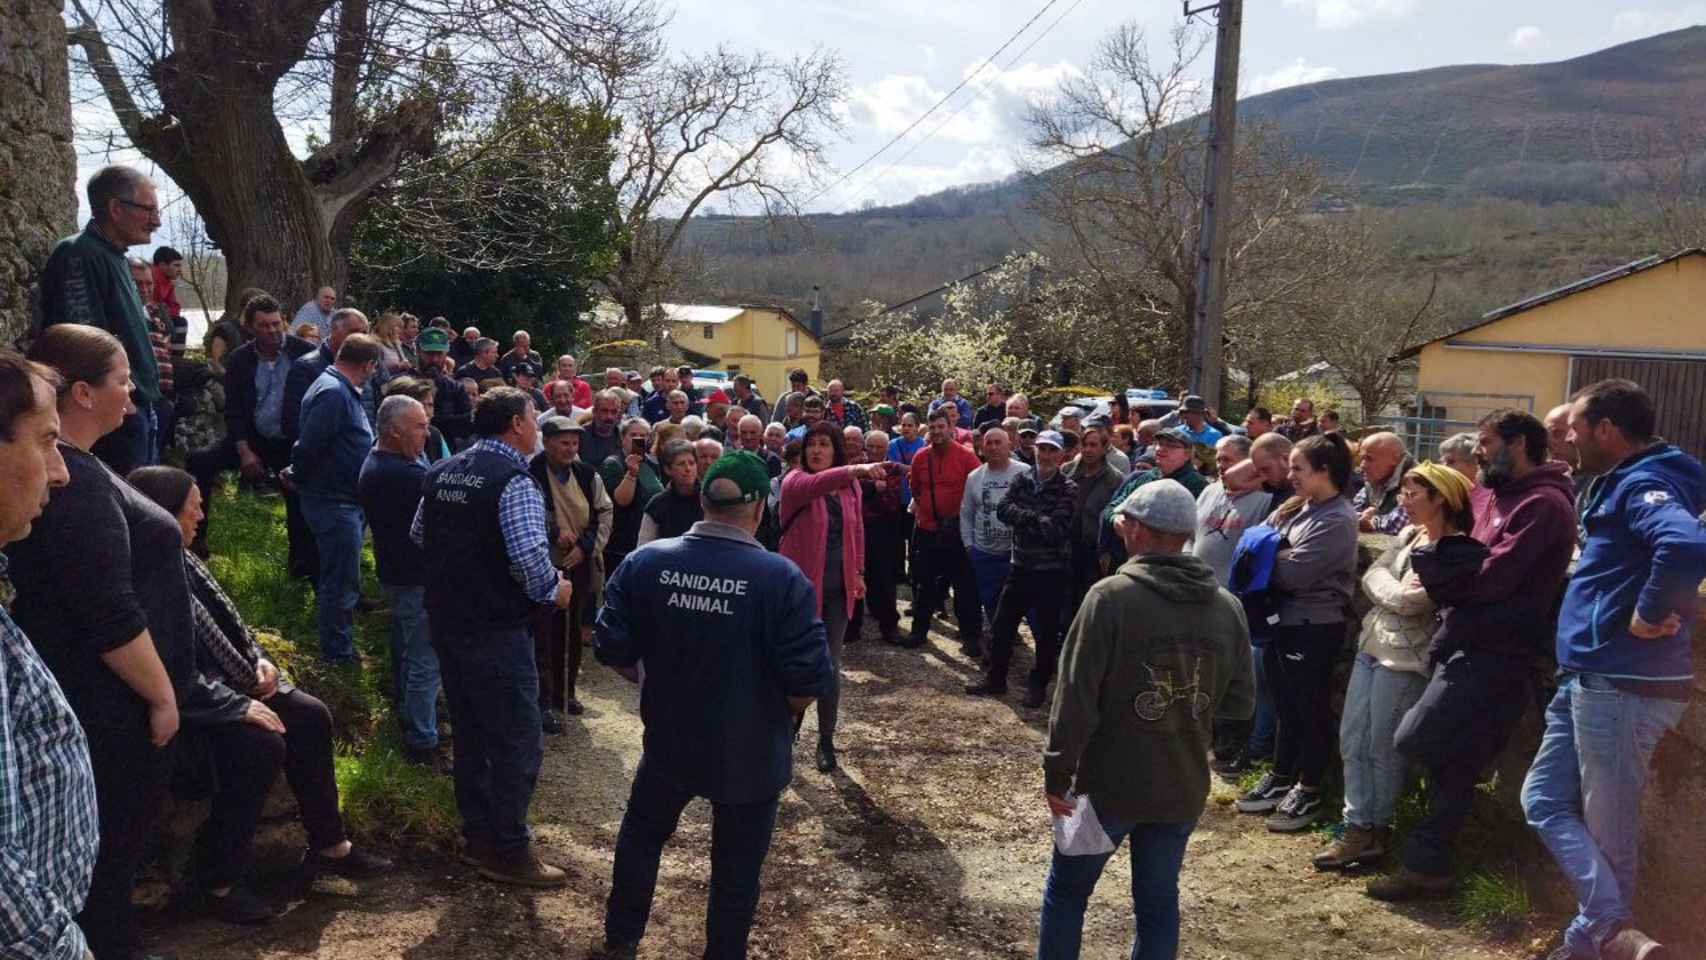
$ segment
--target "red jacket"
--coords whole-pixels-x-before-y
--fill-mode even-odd
[[[154,293],[153,302],[165,306],[168,316],[176,318],[182,314],[181,306],[176,296],[174,282],[166,273],[161,265],[151,266],[154,282]]]
[[[949,443],[945,453],[939,453],[934,446],[927,444],[916,453],[911,464],[910,480],[916,525],[921,529],[934,532],[939,528],[939,518],[946,517],[957,521],[967,478],[982,463],[970,448],[958,443]]]

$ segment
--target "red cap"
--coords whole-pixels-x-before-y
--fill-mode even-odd
[[[729,399],[723,390],[719,388],[713,391],[708,397],[706,401],[708,403],[714,402],[729,403]]]

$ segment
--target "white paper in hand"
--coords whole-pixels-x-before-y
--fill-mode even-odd
[[[1066,799],[1077,802],[1074,811],[1067,817],[1056,816],[1052,818],[1056,849],[1064,856],[1078,856],[1108,854],[1116,848],[1104,829],[1088,797],[1067,793]]]

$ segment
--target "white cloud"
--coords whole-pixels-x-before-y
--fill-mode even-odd
[[[1299,57],[1292,63],[1270,72],[1258,75],[1249,81],[1243,96],[1253,96],[1292,86],[1318,82],[1343,76],[1342,71],[1336,67],[1311,64],[1305,57]]]
[[[1313,15],[1317,26],[1324,29],[1337,30],[1357,26],[1371,19],[1395,19],[1405,17],[1414,11],[1422,0],[1284,0],[1285,7],[1301,9]]]
[[[1706,23],[1706,4],[1690,3],[1676,10],[1657,12],[1639,8],[1632,8],[1619,11],[1613,18],[1613,35],[1621,39],[1634,39],[1672,31]]]
[[[936,130],[930,139],[972,144],[1004,141],[1019,137],[1018,128],[1028,99],[1055,89],[1062,79],[1082,73],[1076,66],[1064,62],[1053,64],[1024,63],[1004,72],[996,66],[977,71],[982,61],[972,61],[961,73],[962,78],[977,74],[953,98],[935,112],[907,138],[910,143]],[[849,96],[846,117],[858,134],[860,128],[891,136],[909,127],[944,96],[949,88],[937,89],[926,76],[915,74],[890,74],[872,83],[855,88]]]
[[[1515,29],[1508,38],[1509,45],[1519,50],[1530,50],[1539,46],[1544,42],[1545,36],[1544,32],[1541,28],[1531,25],[1523,25]]]

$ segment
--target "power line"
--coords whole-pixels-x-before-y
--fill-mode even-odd
[[[907,136],[914,129],[974,79],[1056,4],[1060,0],[1047,0],[1043,7],[1012,35],[974,71],[966,76],[951,90],[892,139],[853,168],[806,200],[801,206],[806,207],[845,182]]]
[[[820,339],[838,335],[862,323],[876,319],[948,290],[955,286],[996,270],[1003,265],[1005,260],[979,269],[963,277],[907,299],[885,307],[873,314],[853,320],[831,331],[827,331],[820,335]]]
[[[892,172],[921,146],[932,138],[970,105],[977,102],[999,82],[999,77],[991,79],[989,83],[964,102],[862,187],[854,192],[840,206],[844,210],[851,206],[853,200],[863,195]],[[1044,38],[1081,4],[1084,0],[1073,0],[1072,4],[1058,17],[1039,33],[1004,66],[1003,72],[1011,69],[1017,64]]]

